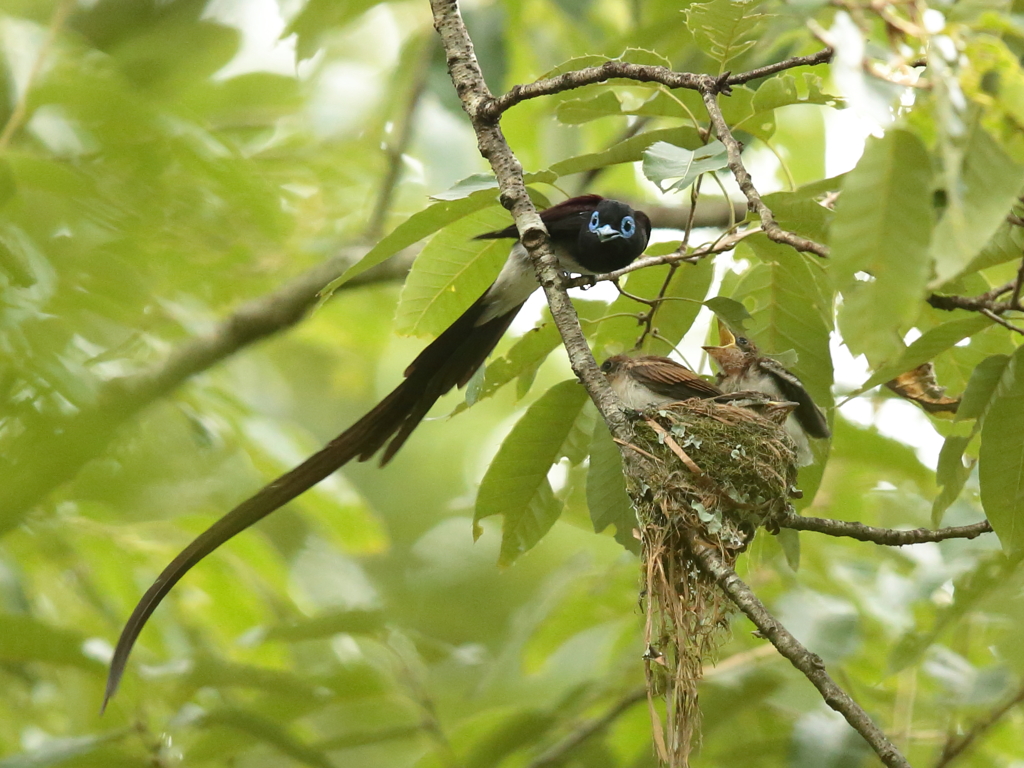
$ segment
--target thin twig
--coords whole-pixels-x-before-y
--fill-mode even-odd
[[[922,528],[907,530],[902,530],[874,527],[855,522],[850,522],[824,518],[806,517],[790,512],[778,521],[779,527],[815,532],[838,537],[848,537],[885,546],[902,546],[953,539],[972,539],[993,531],[987,520],[970,525],[944,528],[935,530]]]
[[[625,440],[617,438],[613,438],[613,441],[618,445],[629,448],[656,462],[661,463],[661,460],[653,454]]]
[[[748,201],[748,207],[757,213],[761,220],[761,226],[767,236],[773,241],[786,244],[799,251],[809,252],[821,257],[828,257],[829,251],[827,247],[783,229],[778,225],[771,210],[763,201],[742,161],[740,144],[733,135],[717,102],[717,96],[723,84],[712,78],[705,78],[702,82],[700,91],[716,134],[727,150],[728,164],[741,190]]]
[[[672,450],[675,454],[691,472],[698,476],[702,477],[706,474],[679,445],[669,433],[656,421],[648,417],[644,417],[645,422],[658,434],[660,440]]]
[[[582,743],[603,731],[631,707],[647,698],[647,691],[645,686],[631,692],[622,697],[603,715],[585,723],[529,763],[526,768],[553,768],[564,763]]]
[[[657,332],[654,326],[654,320],[659,308],[665,300],[667,292],[681,263],[677,261],[669,265],[669,268],[656,297],[650,303],[651,310],[646,313],[642,321],[644,329],[634,345],[638,350],[643,344],[648,335],[657,336]],[[675,251],[680,254],[688,255],[688,246],[690,237],[693,230],[693,222],[703,178],[703,173],[697,177],[691,186],[689,215],[684,231],[684,237]]]
[[[4,151],[15,133],[22,125],[27,117],[29,96],[36,79],[42,70],[45,61],[68,17],[76,5],[75,0],[62,0],[55,9],[45,39],[41,45],[26,79],[21,93],[0,135],[0,154]]]
[[[377,241],[383,233],[385,220],[390,210],[395,190],[401,178],[401,171],[404,161],[404,156],[413,135],[414,117],[425,92],[430,69],[429,65],[436,45],[436,39],[430,35],[421,44],[421,50],[418,52],[413,81],[403,108],[393,129],[393,136],[386,149],[388,168],[365,232],[366,240]]]
[[[710,255],[724,252],[734,249],[739,242],[753,234],[760,232],[760,227],[745,231],[729,234],[719,239],[714,243],[696,248],[687,254],[675,252],[661,256],[652,256],[639,258],[626,267],[606,274],[579,276],[566,281],[566,287],[588,287],[604,281],[615,281],[628,274],[637,270],[665,264],[670,264],[682,262],[694,263]]]
[[[696,531],[686,529],[685,534],[689,547],[703,569],[714,578],[719,586],[739,609],[756,625],[762,635],[807,678],[818,689],[827,705],[841,714],[872,748],[884,764],[890,768],[911,768],[906,759],[857,703],[830,678],[821,659],[803,646],[765,607],[752,591],[722,559],[715,548],[702,540]]]
[[[1015,309],[1022,309],[1020,302],[1021,293],[1024,286],[1024,259],[1022,259],[1015,282],[1012,295],[1009,301],[1010,308]]]
[[[1024,329],[1014,325],[999,315],[994,311],[986,308],[982,308],[978,310],[980,314],[985,316],[1008,329],[1020,334],[1024,336]]]
[[[952,762],[969,748],[976,740],[997,723],[1014,707],[1024,702],[1024,685],[1014,695],[1002,704],[998,706],[972,726],[968,731],[958,738],[950,737],[945,743],[934,768],[944,768]]]
[[[814,54],[800,57],[795,57],[738,74],[730,76],[726,81],[729,86],[743,84],[752,80],[771,75],[781,71],[801,66],[813,66],[831,61],[835,51],[827,47]]]

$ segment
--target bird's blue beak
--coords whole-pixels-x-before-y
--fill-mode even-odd
[[[601,242],[605,242],[613,239],[622,237],[620,232],[609,225],[604,225],[596,229],[592,230],[598,237]]]

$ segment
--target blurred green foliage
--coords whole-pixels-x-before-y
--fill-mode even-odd
[[[503,255],[471,235],[507,223],[486,177],[456,182],[487,170],[450,85],[425,2],[186,0],[5,0],[0,18],[0,531],[0,768],[55,766],[571,766],[639,768],[655,765],[644,698],[636,558],[613,447],[570,375],[548,315],[503,342],[484,374],[442,402],[416,435],[389,466],[351,465],[211,557],[185,579],[143,633],[118,697],[101,719],[98,713],[109,649],[135,601],[169,559],[212,520],[339,432],[391,389],[422,342],[392,333],[436,334],[485,287]],[[722,105],[781,224],[834,249],[829,263],[751,236],[732,259],[632,273],[624,288],[643,297],[670,286],[644,350],[699,347],[715,311],[746,310],[749,332],[771,353],[797,352],[796,370],[823,405],[928,360],[952,395],[968,394],[957,420],[920,416],[918,430],[945,442],[936,475],[906,442],[835,411],[831,452],[802,474],[805,513],[899,528],[975,522],[988,510],[998,535],[894,549],[803,533],[796,573],[777,539],[761,534],[741,562],[741,575],[919,766],[933,764],[948,734],[968,728],[1022,686],[1024,393],[1019,336],[976,315],[943,313],[923,303],[929,292],[979,294],[1014,277],[1021,257],[1021,231],[1004,218],[1023,185],[1021,9],[999,2],[944,5],[948,25],[925,49],[928,82],[846,177],[825,178],[828,121],[887,109],[894,90],[855,67],[804,68],[739,86]],[[812,20],[848,47],[863,33],[871,56],[886,58],[894,29],[860,8],[856,24],[834,5],[720,0],[698,5],[657,0],[496,0],[465,4],[465,17],[492,90],[614,57],[699,72],[740,71],[818,49],[806,26]],[[648,146],[666,141],[684,161],[704,145],[700,99],[651,84],[612,82],[521,104],[503,117],[503,129],[528,173],[539,204],[588,190],[644,205],[663,199],[638,169]],[[704,741],[695,765],[808,767],[873,765],[863,744],[740,618],[701,690]],[[408,281],[347,285],[290,332],[206,361],[177,358],[238,308],[345,251],[371,254],[349,276],[431,236]],[[576,302],[598,358],[634,347],[636,302],[597,292]],[[1024,712],[1012,710],[957,761],[963,766],[1019,766],[1024,759]],[[876,374],[835,384],[832,353],[847,340]],[[193,373],[181,387],[147,385],[171,360]],[[616,715],[573,749],[558,753],[563,740],[612,711]],[[913,408],[876,389],[858,399],[890,413]],[[823,194],[843,190],[835,211],[820,205]],[[703,177],[701,195],[721,196],[712,177]]]

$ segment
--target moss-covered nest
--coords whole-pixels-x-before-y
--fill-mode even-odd
[[[729,564],[745,549],[759,526],[776,532],[775,519],[789,508],[796,478],[796,447],[779,422],[785,420],[788,410],[769,404],[757,410],[692,399],[653,409],[635,423],[629,447],[645,458],[642,476],[627,473],[627,487],[637,509],[642,547],[642,594],[644,598],[647,683],[656,745],[661,759],[670,766],[686,766],[691,747],[699,735],[697,688],[705,658],[711,657],[727,629],[729,612],[724,598],[711,577],[702,572],[686,541],[693,534],[715,547]]]

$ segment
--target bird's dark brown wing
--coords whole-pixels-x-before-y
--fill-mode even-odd
[[[719,388],[683,366],[669,359],[655,356],[642,356],[633,359],[631,371],[638,381],[657,394],[681,400],[697,397],[702,398],[714,397],[723,394]]]
[[[772,377],[785,399],[798,403],[798,407],[793,412],[800,425],[809,436],[820,439],[831,437],[831,432],[824,414],[814,402],[800,380],[779,363],[769,358],[763,358],[758,362],[762,369]]]
[[[579,215],[592,213],[604,198],[598,195],[584,195],[568,199],[540,212],[540,216],[551,236],[556,237],[560,234],[566,234],[574,238],[578,235],[582,221]],[[518,231],[514,224],[506,228],[478,235],[473,239],[500,239],[505,238],[518,239]]]

